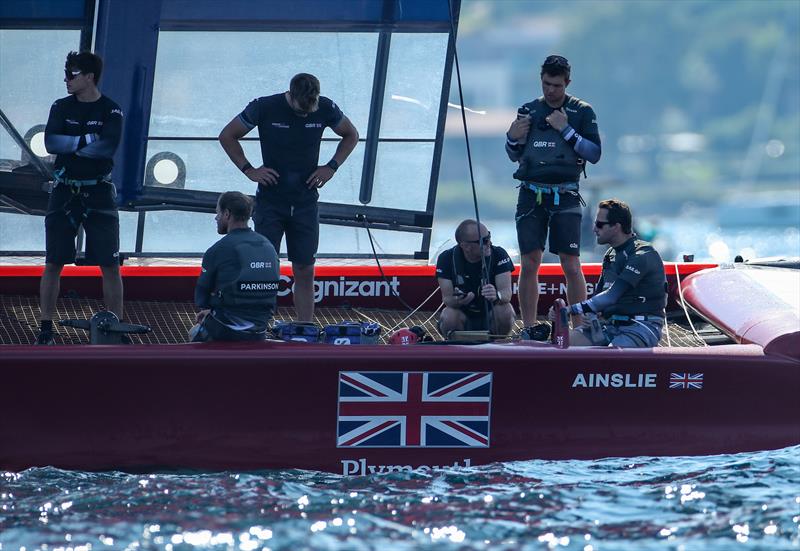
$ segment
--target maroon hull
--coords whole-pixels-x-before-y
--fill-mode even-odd
[[[758,345],[717,347],[699,355],[693,350],[565,350],[519,345],[385,347],[373,346],[332,347],[323,345],[269,343],[245,346],[180,345],[139,347],[122,356],[118,347],[35,349],[15,346],[5,348],[0,374],[4,389],[0,412],[0,468],[13,470],[46,465],[82,470],[174,468],[229,469],[301,468],[360,474],[363,466],[476,464],[536,458],[556,459],[616,456],[710,454],[777,448],[800,443],[800,409],[795,404],[800,391],[800,365],[797,361],[763,355]],[[337,448],[336,426],[339,371],[406,371],[492,372],[490,443],[489,448]],[[703,375],[701,388],[670,388],[671,377],[678,369]],[[619,374],[620,387],[597,387],[597,374]]]
[[[16,470],[47,465],[80,470],[235,469],[301,468],[362,475],[379,470],[487,463],[512,460],[594,458],[612,456],[717,454],[777,448],[800,444],[800,323],[798,313],[800,271],[744,269],[703,271],[689,277],[685,294],[689,303],[743,344],[698,348],[662,348],[635,350],[595,348],[561,350],[537,343],[467,345],[353,346],[289,343],[29,347],[12,345],[0,348],[0,469]],[[376,426],[356,438],[352,413],[363,389],[377,397],[389,397],[391,414],[375,415]],[[426,386],[412,407],[412,386],[449,378],[459,381],[492,381],[467,393],[467,382],[451,383],[454,388]],[[373,434],[389,434],[394,409],[403,405],[406,425],[398,425],[399,441],[371,439]],[[446,406],[421,403],[442,396],[474,417],[440,417]],[[391,398],[391,387],[380,388],[377,382],[402,378],[406,399]],[[168,287],[154,277],[149,288],[157,293]],[[20,285],[8,272],[0,281]],[[441,434],[456,435],[444,445]],[[731,294],[744,288],[744,298]]]

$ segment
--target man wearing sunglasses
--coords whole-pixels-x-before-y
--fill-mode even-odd
[[[483,223],[479,234],[476,220],[467,219],[461,222],[455,232],[456,246],[441,253],[437,260],[436,272],[444,306],[439,322],[440,332],[446,337],[452,330],[490,330],[493,335],[507,335],[512,329],[515,319],[514,311],[510,302],[512,294],[511,274],[514,266],[508,253],[501,247],[491,245],[491,235]],[[488,271],[488,279],[483,275],[484,264]],[[491,315],[487,316],[487,309],[491,304]],[[487,326],[487,319],[491,319],[491,326]]]
[[[610,199],[599,202],[593,231],[599,244],[611,245],[604,257],[601,276],[597,286],[598,292],[591,299],[569,305],[570,314],[584,317],[584,323],[570,333],[570,346],[614,346],[626,348],[656,347],[661,337],[667,299],[665,271],[661,257],[651,244],[640,239],[632,232],[632,216],[628,204],[616,199]],[[603,316],[595,320],[595,328],[590,320],[599,314]]]
[[[45,218],[46,248],[46,262],[40,285],[41,328],[36,345],[54,344],[53,317],[60,286],[60,275],[64,265],[75,262],[77,230],[82,226],[86,235],[86,261],[101,268],[103,283],[103,297],[106,308],[123,319],[123,287],[119,269],[119,221],[116,200],[116,189],[110,179],[114,154],[121,139],[123,120],[123,113],[118,105],[97,89],[103,66],[101,57],[89,52],[70,52],[66,58],[64,78],[69,96],[58,100],[52,105],[45,131],[45,145],[48,152],[56,155],[54,166],[54,186],[51,191]]]
[[[320,82],[315,76],[302,72],[292,77],[288,91],[255,99],[221,131],[219,142],[233,163],[253,182],[258,184],[253,220],[256,231],[269,239],[278,252],[285,233],[288,258],[292,265],[294,280],[293,290],[297,321],[312,322],[314,309],[314,266],[319,238],[318,206],[319,190],[330,180],[358,143],[358,131],[332,100],[320,95]],[[256,126],[258,130],[263,164],[255,168],[247,159],[239,141]],[[342,138],[332,158],[324,165],[318,165],[322,134],[328,126]]]
[[[536,323],[539,293],[538,275],[549,231],[549,252],[558,255],[567,282],[567,298],[570,303],[583,301],[586,297],[586,283],[580,267],[580,231],[583,202],[579,194],[579,180],[586,161],[598,163],[601,153],[601,143],[595,114],[590,104],[565,93],[570,82],[571,68],[566,58],[552,54],[545,59],[540,72],[543,95],[520,108],[518,117],[508,130],[505,148],[510,159],[520,164],[513,177],[521,182],[516,212],[516,223],[521,259],[519,286],[520,309],[527,332],[531,334]]]

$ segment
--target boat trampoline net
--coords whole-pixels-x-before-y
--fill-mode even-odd
[[[193,325],[197,309],[192,302],[169,302],[125,301],[125,322],[148,326],[153,331],[146,334],[130,334],[132,341],[137,344],[176,344],[188,342],[187,333]],[[315,321],[321,327],[337,324],[343,321],[371,321],[379,323],[382,328],[380,342],[384,343],[395,330],[416,325],[421,326],[435,340],[444,340],[436,327],[437,311],[418,311],[410,315],[406,311],[356,308],[315,308]],[[0,295],[0,345],[33,344],[38,333],[40,309],[37,296]],[[88,319],[103,307],[100,300],[59,298],[54,320],[77,319]],[[669,342],[672,346],[691,347],[705,346],[705,342],[680,324],[670,322],[668,326],[669,332]],[[89,331],[61,326],[56,324],[55,344],[89,344]],[[275,321],[291,321],[293,309],[278,307],[275,317]],[[667,346],[667,330],[658,346]],[[518,334],[523,325],[518,321],[512,337]]]

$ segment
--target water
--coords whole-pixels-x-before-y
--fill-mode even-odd
[[[647,457],[590,461],[526,461],[431,473],[396,473],[355,478],[297,470],[250,473],[163,474],[89,473],[40,468],[0,476],[0,547],[1,551],[135,549],[181,550],[334,549],[514,549],[638,550],[649,549],[797,549],[800,545],[800,450],[799,446],[773,451],[720,456],[675,458]]]

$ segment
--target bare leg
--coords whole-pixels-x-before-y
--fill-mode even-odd
[[[40,320],[52,320],[57,300],[60,290],[60,277],[63,265],[58,264],[46,263],[40,283]]]
[[[301,265],[296,263],[292,263],[292,267],[294,278],[294,302],[296,313],[297,321],[306,322],[314,322],[314,265]]]
[[[439,325],[439,329],[443,337],[447,338],[447,335],[452,331],[460,331],[464,329],[466,322],[466,315],[459,309],[455,308],[445,307],[440,316]]]
[[[120,272],[120,268],[118,264],[100,267],[102,273],[103,285],[103,297],[106,308],[118,316],[119,320],[123,319],[123,285]]]
[[[515,320],[515,313],[511,304],[498,304],[493,306],[494,324],[491,332],[496,335],[508,335],[512,330]]]
[[[539,293],[539,283],[538,272],[542,261],[543,251],[536,250],[521,256],[521,269],[518,283],[519,283],[518,297],[524,326],[529,327],[536,324]]]
[[[563,273],[564,271],[567,287],[567,300],[569,305],[580,302],[585,301],[587,297],[585,277],[582,272],[579,257],[564,254],[559,255]],[[577,327],[581,322],[580,316],[572,316],[573,327]]]

